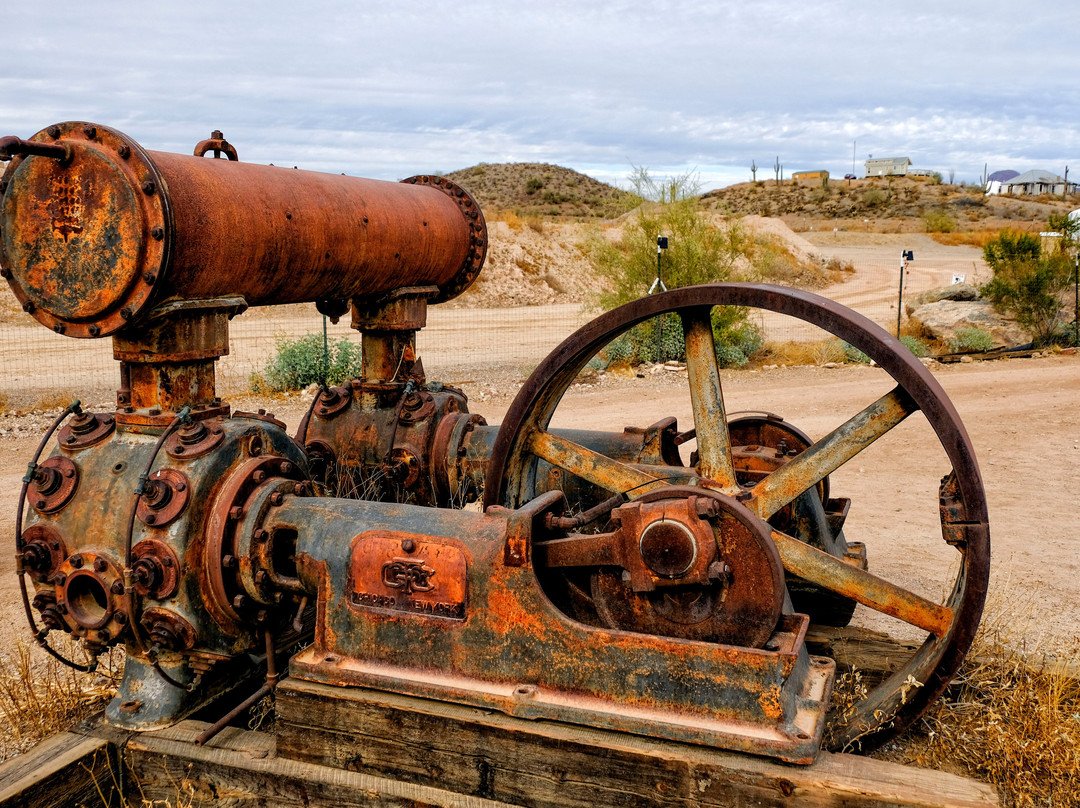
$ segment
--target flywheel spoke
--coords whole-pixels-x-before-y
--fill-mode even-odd
[[[898,386],[763,479],[752,489],[753,499],[746,503],[762,519],[769,518],[900,423],[909,415],[918,410],[918,406],[904,390]]]
[[[545,431],[535,431],[528,439],[527,448],[534,455],[585,480],[615,493],[623,493],[632,498],[652,488],[667,483],[666,479],[656,477],[641,470],[614,460],[574,442]]]
[[[940,637],[946,634],[953,621],[953,610],[933,602],[859,568],[846,564],[836,557],[778,531],[773,531],[771,535],[786,570],[804,579]]]
[[[705,307],[683,314],[686,358],[698,452],[698,471],[701,476],[717,483],[720,491],[733,495],[739,491],[733,466],[729,433],[716,357],[711,323],[710,308]]]
[[[592,567],[600,565],[621,565],[618,548],[614,540],[615,533],[605,534],[573,534],[564,538],[535,542],[533,546],[534,563],[546,568],[581,567]]]

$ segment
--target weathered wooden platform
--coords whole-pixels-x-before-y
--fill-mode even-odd
[[[0,765],[0,806],[116,806],[120,805],[225,806],[235,805],[296,806],[437,806],[451,808],[650,806],[801,806],[975,808],[1000,805],[991,787],[945,773],[915,769],[856,756],[823,753],[812,766],[796,766],[693,746],[549,722],[529,721],[483,710],[354,688],[344,689],[285,679],[277,695],[278,723],[275,735],[229,727],[203,748],[193,742],[207,724],[193,720],[153,733],[119,734],[95,720],[52,738],[25,755]]]

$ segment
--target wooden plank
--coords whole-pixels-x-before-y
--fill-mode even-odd
[[[4,808],[57,808],[75,805],[91,808],[115,806],[121,803],[120,792],[121,775],[115,748],[108,740],[87,736],[74,732],[64,732],[52,736],[27,752],[0,764],[0,805]]]
[[[271,808],[314,808],[321,806],[344,808],[512,808],[501,802],[458,794],[439,789],[277,757],[274,752],[274,738],[264,733],[227,728],[204,747],[196,747],[193,740],[209,724],[190,720],[170,729],[132,737],[125,752],[129,783],[129,804],[226,808],[255,805]]]
[[[815,765],[802,767],[694,746],[543,721],[529,721],[479,709],[353,688],[337,688],[288,678],[279,688],[276,700],[278,719],[278,755],[299,761],[493,799],[530,808],[593,808],[606,805],[668,806],[844,806],[848,808],[884,808],[888,806],[920,806],[924,808],[973,808],[999,805],[992,787],[945,773],[915,769],[855,756],[822,753]]]

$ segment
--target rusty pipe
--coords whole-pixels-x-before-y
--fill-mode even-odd
[[[404,286],[425,289],[431,303],[447,300],[467,288],[479,273],[487,248],[486,224],[477,205],[461,187],[439,177],[419,176],[397,183],[145,150],[131,138],[106,126],[71,122],[53,125],[22,142],[0,182],[0,267],[24,309],[48,327],[74,337],[106,336],[145,319],[164,300],[172,308],[241,297],[248,306],[351,299],[369,303]],[[65,163],[52,158],[62,151],[71,155]]]
[[[71,152],[69,147],[61,143],[50,144],[24,140],[14,136],[0,137],[0,161],[8,161],[17,156],[31,155],[47,157],[61,161],[66,163],[70,158]]]

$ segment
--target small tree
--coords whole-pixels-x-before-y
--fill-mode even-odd
[[[756,162],[753,159],[750,167],[752,172],[752,181],[756,183],[756,173],[757,169]]]
[[[721,227],[704,214],[698,193],[699,187],[696,175],[688,174],[657,181],[644,168],[634,167],[629,179],[636,193],[643,198],[655,202],[643,204],[636,217],[626,224],[620,241],[613,243],[597,232],[585,245],[586,255],[598,274],[611,280],[611,289],[597,294],[597,304],[606,309],[632,301],[646,295],[656,276],[657,236],[667,236],[670,244],[663,256],[663,279],[668,288],[736,279],[754,250],[754,238],[735,220]],[[716,338],[718,359],[722,365],[743,364],[758,338],[755,326],[747,321],[746,309],[732,308],[721,317],[714,316],[714,334]],[[626,342],[649,347],[660,340],[667,344],[669,332],[681,351],[681,330],[671,322],[678,318],[666,318],[666,324],[645,323],[639,326]],[[651,356],[634,350],[637,359],[650,360]],[[678,358],[665,347],[662,352],[666,358]],[[657,327],[666,335],[657,340]]]
[[[1072,279],[1072,261],[1063,243],[1049,255],[1043,255],[1040,239],[1032,234],[1005,231],[984,246],[984,257],[993,272],[993,278],[981,288],[982,294],[998,308],[1014,313],[1018,322],[1032,333],[1036,344],[1043,345],[1051,339],[1059,324],[1061,307],[1061,295]]]

